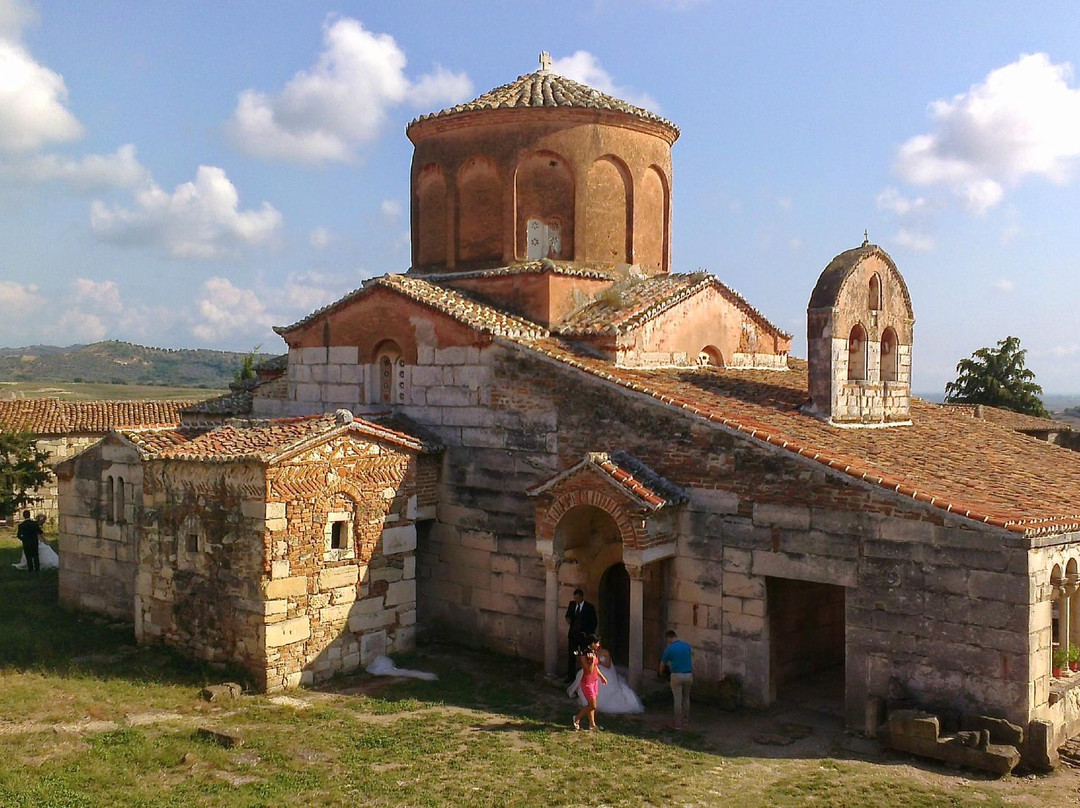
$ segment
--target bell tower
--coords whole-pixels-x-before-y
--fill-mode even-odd
[[[838,426],[896,426],[910,424],[911,354],[914,318],[907,286],[888,253],[865,240],[861,246],[836,255],[820,276],[808,303],[807,328],[810,403],[806,410]]]

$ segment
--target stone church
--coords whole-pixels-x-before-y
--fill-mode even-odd
[[[668,627],[695,648],[695,695],[738,692],[748,705],[767,706],[807,677],[830,676],[842,692],[847,726],[873,734],[892,708],[915,705],[949,722],[1002,719],[990,733],[1037,765],[1050,765],[1059,742],[1080,730],[1080,677],[1052,668],[1051,651],[1080,641],[1080,454],[1030,437],[975,409],[942,407],[911,397],[914,305],[899,269],[883,249],[866,241],[807,274],[807,360],[789,357],[790,336],[715,276],[674,272],[671,265],[672,147],[680,132],[670,121],[553,73],[542,58],[541,69],[462,104],[410,122],[412,261],[407,273],[384,275],[291,325],[277,328],[289,354],[254,387],[207,406],[234,418],[165,429],[120,430],[61,466],[61,596],[67,604],[132,618],[140,639],[164,641],[201,658],[239,663],[267,690],[313,682],[362,665],[375,653],[408,649],[421,631],[534,659],[555,675],[566,656],[562,611],[577,586],[598,606],[602,635],[635,686],[652,675]]]

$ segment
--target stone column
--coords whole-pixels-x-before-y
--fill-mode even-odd
[[[1080,647],[1080,597],[1077,596],[1077,591],[1080,586],[1080,575],[1069,575],[1066,580],[1065,590],[1069,595],[1069,642]]]
[[[1058,630],[1057,635],[1058,649],[1067,652],[1069,643],[1070,633],[1070,608],[1070,599],[1067,594],[1069,590],[1065,585],[1057,587],[1058,601]]]
[[[562,560],[560,556],[552,555],[543,555],[546,574],[545,605],[544,614],[544,648],[545,674],[554,677],[558,672],[560,623],[559,618],[559,592],[558,569]]]
[[[628,678],[629,686],[633,689],[637,689],[641,682],[643,670],[643,568],[639,566],[625,566],[630,579],[629,616],[629,643]]]

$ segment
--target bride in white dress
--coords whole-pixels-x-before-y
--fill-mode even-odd
[[[38,552],[39,556],[40,568],[43,569],[58,568],[59,564],[59,559],[57,553],[43,540],[39,539]],[[19,563],[13,565],[16,569],[27,570],[27,560],[24,552]]]
[[[601,669],[609,683],[600,685],[597,698],[597,708],[599,712],[623,714],[644,712],[644,708],[638,696],[629,686],[626,680],[616,672],[609,652],[602,647],[596,650]],[[579,688],[582,673],[579,669],[576,679],[567,688],[568,695],[572,697],[576,696],[579,704],[585,705],[586,701]]]

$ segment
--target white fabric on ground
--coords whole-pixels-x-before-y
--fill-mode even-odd
[[[625,679],[612,668],[600,666],[601,670],[608,681],[608,685],[600,684],[597,697],[597,709],[602,713],[623,714],[644,712],[644,707],[638,696],[629,686]],[[572,697],[576,696],[580,705],[584,706],[586,701],[580,690],[579,686],[583,671],[579,671],[574,681],[567,689],[568,694]]]
[[[40,566],[43,569],[58,568],[59,564],[59,559],[57,554],[46,542],[39,540],[39,550],[38,550]],[[27,562],[24,552],[19,563],[13,565],[16,569],[27,570]]]
[[[438,675],[434,673],[409,669],[400,669],[396,667],[392,659],[384,655],[380,655],[375,657],[365,670],[370,674],[378,676],[395,676],[413,678],[425,680],[438,680]]]

